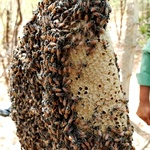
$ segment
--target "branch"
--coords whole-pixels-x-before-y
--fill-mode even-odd
[[[12,43],[14,41],[16,47],[17,43],[18,29],[22,22],[22,16],[20,4],[20,0],[17,0],[17,6],[18,4],[17,13],[15,25],[15,28],[13,34]],[[19,19],[19,20],[18,21],[18,19]],[[13,46],[12,47],[13,49]]]
[[[22,16],[20,4],[20,0],[17,0],[17,4],[18,6],[17,11],[17,15],[16,24],[17,26],[21,25],[22,21]],[[20,20],[17,22],[18,17]]]

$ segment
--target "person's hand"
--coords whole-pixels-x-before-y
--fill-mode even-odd
[[[137,108],[137,113],[136,113],[143,121],[147,123],[147,125],[150,125],[150,104],[148,103],[139,103],[138,110]]]

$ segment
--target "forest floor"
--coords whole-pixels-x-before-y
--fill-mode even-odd
[[[141,59],[141,55],[142,51],[141,50],[137,50],[139,51],[136,51],[134,59],[134,65],[132,74],[130,82],[129,105],[130,117],[132,122],[136,125],[135,128],[139,127],[138,128],[134,133],[133,138],[134,139],[133,144],[135,146],[136,150],[149,150],[150,148],[149,140],[150,138],[150,127],[145,124],[142,120],[138,118],[136,114],[136,110],[138,106],[139,87],[136,80],[136,71],[138,70],[140,63]],[[16,135],[16,128],[14,123],[11,119],[10,117],[0,117],[0,150],[18,150],[22,149],[20,147],[19,141]],[[3,82],[0,82],[0,108],[6,108],[10,106],[10,103],[9,98],[7,93],[7,89]],[[116,46],[118,45],[114,45],[115,52],[117,53],[118,57],[118,63],[120,66],[120,64],[122,53],[118,47]]]

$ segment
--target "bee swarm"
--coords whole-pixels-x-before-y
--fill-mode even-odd
[[[132,139],[133,128],[130,122],[128,114],[127,100],[126,100],[120,84],[116,57],[111,46],[109,37],[106,30],[106,26],[108,22],[111,9],[107,0],[44,0],[38,3],[38,7],[34,14],[32,19],[24,26],[23,35],[20,39],[17,47],[13,52],[13,58],[10,73],[10,96],[12,103],[12,119],[15,121],[17,129],[17,135],[20,141],[22,149],[29,150],[133,150]]]

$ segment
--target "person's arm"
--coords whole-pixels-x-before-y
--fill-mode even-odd
[[[149,125],[150,125],[150,106],[149,97],[150,87],[148,86],[146,86],[140,85],[140,97],[139,95],[140,100],[139,105],[137,111],[137,115],[144,121]]]
[[[141,62],[140,73],[137,74],[137,79],[140,86],[139,104],[137,111],[137,115],[144,121],[149,125],[150,125],[150,104],[149,100],[150,86],[150,53],[146,51],[143,51],[142,60]]]

